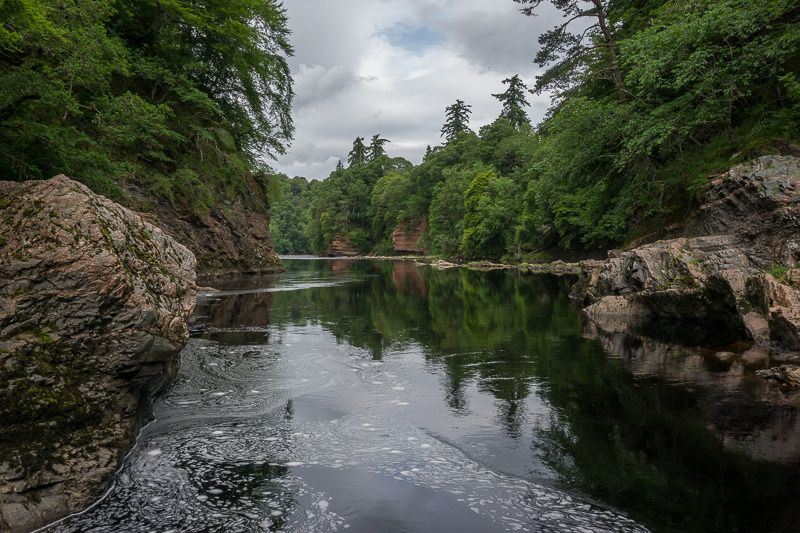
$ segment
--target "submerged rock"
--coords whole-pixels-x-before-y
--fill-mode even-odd
[[[658,339],[690,345],[725,345],[738,341],[748,341],[775,351],[800,350],[800,293],[793,282],[794,269],[800,262],[800,159],[787,156],[767,156],[734,168],[711,183],[703,195],[700,209],[679,230],[685,237],[661,240],[611,255],[607,261],[588,269],[575,289],[575,294],[584,300],[586,314],[600,329],[611,332],[626,331]],[[784,275],[777,277],[767,272],[785,271]]]
[[[50,180],[19,183],[0,182],[0,428],[0,531],[26,531],[83,508],[100,494],[129,446],[142,416],[153,396],[170,380],[179,366],[178,352],[189,336],[186,321],[195,303],[195,258],[190,251],[141,217],[61,175]]]

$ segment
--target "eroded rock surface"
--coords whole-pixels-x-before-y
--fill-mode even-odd
[[[145,214],[144,217],[186,246],[195,254],[198,264],[197,269],[200,275],[207,276],[272,273],[282,271],[280,260],[274,248],[269,230],[269,219],[266,213],[251,210],[242,205],[222,205],[214,208],[207,215],[200,217],[186,217],[169,205],[161,203],[153,209],[155,214]]]
[[[392,235],[393,247],[394,253],[423,254],[425,251],[421,244],[421,239],[428,227],[427,219],[421,219],[415,223],[401,222],[395,229]]]
[[[337,235],[330,244],[328,249],[326,255],[332,257],[354,257],[359,255],[359,251],[344,237]]]
[[[800,159],[788,156],[767,156],[734,168],[711,183],[702,198],[702,206],[681,230],[687,236],[659,241],[612,254],[605,263],[590,266],[574,292],[584,299],[586,315],[605,332],[630,332],[691,345],[724,345],[739,341],[752,341],[758,350],[787,351],[800,350],[800,294],[793,269],[800,261]]]
[[[26,531],[83,508],[98,496],[130,445],[140,419],[153,395],[168,382],[179,366],[178,352],[188,337],[186,321],[195,303],[195,257],[189,250],[133,212],[91,192],[88,188],[61,175],[51,180],[19,183],[0,182],[0,441],[0,531]]]

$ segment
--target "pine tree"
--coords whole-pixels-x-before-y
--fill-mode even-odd
[[[459,135],[470,132],[469,125],[469,116],[471,113],[471,105],[465,104],[462,100],[458,99],[455,104],[447,107],[445,113],[446,119],[441,131],[441,136],[444,136],[448,143],[456,139]]]
[[[609,0],[551,0],[552,4],[563,12],[566,22],[540,35],[538,40],[541,47],[534,60],[542,67],[552,65],[545,73],[538,77],[534,90],[537,94],[547,90],[554,90],[558,96],[562,97],[589,77],[594,76],[611,80],[621,101],[626,101],[628,97],[623,78],[616,44],[608,18]],[[520,10],[527,16],[535,15],[536,10],[543,4],[545,0],[513,0],[517,3],[528,5]],[[589,69],[590,64],[597,56],[598,52],[604,56],[605,68],[597,69]],[[588,26],[583,22],[579,23],[579,33],[572,33],[567,30],[571,23],[585,19],[592,19]]]
[[[515,128],[519,129],[525,125],[530,125],[530,122],[523,108],[531,106],[527,100],[524,93],[529,92],[528,87],[524,84],[519,75],[514,75],[513,77],[505,79],[502,83],[508,85],[508,87],[505,92],[498,94],[493,94],[503,105],[503,109],[500,116],[508,120]]]
[[[380,133],[373,136],[370,145],[368,149],[367,157],[370,162],[380,157],[384,157],[387,155],[384,146],[386,143],[391,142],[387,139],[381,138]]]
[[[344,169],[344,166],[341,159],[339,159],[336,166],[336,171],[340,171]]]
[[[432,155],[433,151],[430,145],[427,145],[427,146],[423,159],[423,161],[427,161],[431,155]]]
[[[358,136],[353,143],[353,147],[348,156],[348,163],[350,167],[362,165],[367,161],[367,148],[364,144],[364,138]]]

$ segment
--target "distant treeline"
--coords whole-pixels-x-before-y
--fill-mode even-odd
[[[631,238],[647,234],[684,215],[709,177],[740,161],[768,152],[800,151],[800,87],[800,0],[566,0],[553,3],[563,10],[566,23],[541,35],[537,62],[546,68],[531,90],[553,94],[553,105],[542,123],[532,128],[525,113],[527,88],[518,76],[505,80],[506,92],[496,95],[503,107],[497,120],[475,132],[469,129],[469,106],[460,100],[446,109],[443,145],[429,148],[420,166],[385,154],[386,139],[376,135],[369,146],[357,138],[346,169],[342,163],[325,181],[280,177],[281,195],[273,201],[271,228],[279,251],[285,253],[324,252],[334,237],[344,238],[363,252],[391,252],[391,234],[399,223],[427,219],[430,226],[422,241],[429,252],[452,257],[479,258],[519,257],[531,252],[550,249],[594,249],[615,246]],[[516,0],[527,14],[535,14],[542,0]]]

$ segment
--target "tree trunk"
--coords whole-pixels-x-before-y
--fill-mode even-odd
[[[628,94],[625,88],[622,72],[620,66],[615,42],[607,24],[606,15],[601,0],[592,0],[592,3],[595,5],[599,27],[600,27],[608,53],[612,74],[612,80],[617,90],[620,101],[624,102],[628,100]]]

